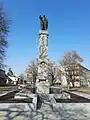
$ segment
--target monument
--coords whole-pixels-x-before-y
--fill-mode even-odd
[[[37,60],[38,64],[38,74],[36,84],[37,89],[37,93],[49,93],[49,88],[48,73],[48,65],[49,61],[48,56],[48,29],[47,31],[48,27],[48,21],[46,17],[44,16],[46,15],[41,16],[41,14],[39,17],[40,21],[40,25],[41,27],[39,33],[39,39],[38,37],[39,41],[39,45],[37,46],[39,46],[39,50],[38,61]]]

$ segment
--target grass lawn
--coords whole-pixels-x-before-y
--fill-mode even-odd
[[[13,87],[8,85],[2,85],[4,86],[0,86],[0,89],[9,88]]]
[[[0,91],[10,91],[17,88],[17,86],[13,85],[2,85],[4,86],[0,86]]]
[[[78,88],[77,91],[79,91],[90,94],[90,87],[80,87],[82,88]]]
[[[13,85],[2,85],[4,86],[0,86],[0,94],[2,94],[13,90],[17,90],[17,86]]]

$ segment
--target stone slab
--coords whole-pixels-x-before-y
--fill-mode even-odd
[[[33,110],[36,110],[37,108],[37,94],[27,94],[21,93],[17,93],[15,97],[15,99],[19,99],[28,98],[32,98],[33,99],[31,104],[30,102],[29,104]]]

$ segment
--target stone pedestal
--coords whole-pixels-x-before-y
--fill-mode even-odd
[[[42,81],[37,80],[36,83],[37,90],[35,91],[38,93],[49,93],[49,85],[50,87],[48,80],[44,81],[40,80]]]

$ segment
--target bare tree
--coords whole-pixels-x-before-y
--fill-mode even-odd
[[[50,85],[54,85],[58,78],[59,80],[61,80],[61,73],[58,67],[56,64],[51,62],[48,64],[48,77],[50,77],[49,79],[50,79]],[[51,78],[51,79],[50,78]]]
[[[19,76],[20,79],[24,80],[24,73],[21,73]]]
[[[8,31],[9,33],[10,20],[8,20],[8,19],[5,12],[3,8],[3,5],[0,1],[0,68],[4,68],[5,66],[3,62],[4,62],[5,54],[8,43],[7,40]]]
[[[64,67],[66,71],[67,75],[67,81],[69,85],[71,81],[74,88],[74,83],[76,79],[77,76],[79,76],[79,82],[80,80],[80,76],[84,76],[82,75],[84,74],[82,69],[80,63],[84,61],[83,60],[80,56],[76,51],[70,51],[72,52],[67,52],[65,53],[63,58],[60,62],[60,65]]]
[[[70,66],[72,64],[80,63],[84,61],[83,60],[80,56],[76,51],[73,51],[69,52],[65,52],[63,58],[61,62],[60,60],[60,64],[65,67]]]
[[[37,62],[36,63],[33,59],[33,61],[31,61],[30,66],[29,64],[26,70],[27,77],[30,75],[32,75],[33,81],[33,85],[35,88],[35,84],[38,71]]]

